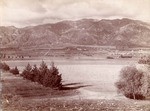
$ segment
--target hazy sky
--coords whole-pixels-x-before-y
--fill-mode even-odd
[[[73,20],[85,18],[107,19],[123,18],[127,18],[136,19],[148,22],[150,22],[150,0],[0,0],[0,25],[13,25],[18,27],[22,27],[30,25],[36,25],[46,23],[56,22],[62,20],[66,20],[70,19]]]

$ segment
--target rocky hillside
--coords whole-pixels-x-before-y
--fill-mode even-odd
[[[0,28],[0,35],[2,47],[19,47],[23,48],[28,47],[34,47],[38,48],[45,47],[53,47],[67,45],[90,45],[109,46],[124,45],[129,47],[134,46],[150,46],[150,24],[135,20],[128,19],[124,18],[124,19],[105,20],[105,19],[101,20],[89,19],[84,19],[76,21],[63,21],[53,24],[45,24],[36,26],[32,26],[23,28],[17,28],[13,26],[6,27],[2,26]]]

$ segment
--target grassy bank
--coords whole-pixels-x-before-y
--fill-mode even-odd
[[[60,90],[56,90],[44,87],[36,83],[31,82],[23,79],[23,78],[5,72],[1,75],[2,89],[2,105],[3,111],[149,111],[150,109],[150,101],[139,101],[126,99],[120,100],[116,100],[96,99],[92,99],[72,98],[80,94],[76,88]]]

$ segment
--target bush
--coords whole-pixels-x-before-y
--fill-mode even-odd
[[[107,56],[107,59],[113,59],[115,58],[111,56]]]
[[[149,73],[148,78],[148,83],[149,81],[148,86],[149,84],[148,88],[149,87],[147,95],[149,99],[150,97],[150,64],[148,65],[146,65],[148,73]]]
[[[120,55],[120,58],[132,58],[132,55]]]
[[[150,55],[148,56],[144,56],[139,59],[138,63],[141,64],[146,64],[150,65]]]
[[[115,84],[117,88],[119,93],[121,93],[128,98],[133,99],[145,99],[148,89],[148,76],[143,72],[137,69],[136,67],[132,66],[128,66],[123,68],[122,69],[120,73],[120,80]]]
[[[10,73],[11,73],[15,75],[19,74],[19,71],[17,67],[16,67],[12,69],[11,68]]]
[[[0,69],[2,69],[4,71],[9,71],[10,69],[10,67],[4,62],[5,63],[0,63]]]

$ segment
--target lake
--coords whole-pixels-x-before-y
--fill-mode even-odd
[[[119,76],[119,73],[122,67],[126,66],[130,64],[134,64],[136,63],[135,61],[125,60],[119,61],[118,59],[117,61],[113,60],[97,60],[92,61],[78,60],[53,60],[58,68],[60,73],[62,74],[63,84],[70,84],[71,86],[75,85],[76,86],[83,86],[83,87],[79,89],[82,90],[83,94],[85,91],[87,97],[87,93],[91,94],[91,91],[93,96],[95,95],[95,92],[100,92],[104,94],[108,93],[107,97],[112,96],[112,94],[117,94],[114,84],[117,80]],[[41,62],[41,60],[28,60],[24,61],[6,61],[7,64],[11,66],[9,67],[13,67],[17,66],[20,71],[22,71],[24,67],[25,66],[29,63],[32,65],[37,64],[37,66],[39,66]],[[50,68],[50,66],[51,60],[44,60]]]

